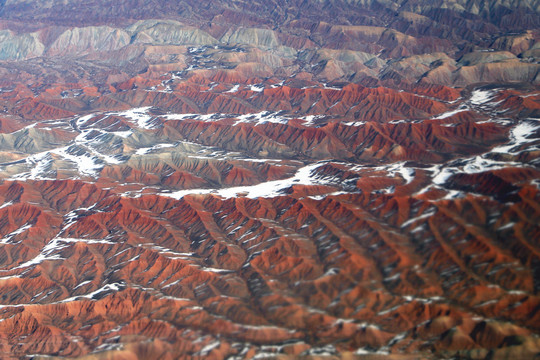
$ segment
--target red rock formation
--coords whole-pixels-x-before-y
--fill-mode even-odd
[[[540,350],[540,274],[539,119],[537,5],[530,3],[514,6],[458,0],[454,3],[400,2],[273,2],[143,1],[64,1],[32,4],[16,0],[0,5],[0,119],[0,349],[5,358],[158,359],[295,358],[299,357],[372,358],[533,358]]]

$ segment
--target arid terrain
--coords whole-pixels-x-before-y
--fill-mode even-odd
[[[362,0],[255,1],[77,0],[0,0],[0,358],[5,359],[338,359],[540,359],[540,1],[536,0]]]

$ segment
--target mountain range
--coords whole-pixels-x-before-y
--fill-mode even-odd
[[[6,0],[0,2],[0,350],[4,359],[471,359],[535,359],[540,354],[540,0],[361,0],[184,1],[152,0]]]

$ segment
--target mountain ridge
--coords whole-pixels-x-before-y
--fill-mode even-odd
[[[6,0],[0,13],[0,350],[5,359],[241,359],[262,358],[295,359],[527,359],[540,355],[540,25],[537,0],[376,1],[372,0],[270,1],[61,0]]]

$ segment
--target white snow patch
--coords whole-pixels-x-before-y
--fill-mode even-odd
[[[77,290],[76,289],[85,285],[92,282],[90,281],[92,280],[86,280],[88,281],[84,281],[76,286],[76,287],[73,288],[73,290]]]
[[[5,207],[7,207],[13,205],[13,202],[9,201],[10,202],[7,202],[1,205],[0,208],[1,209]]]
[[[250,85],[250,90],[256,92],[262,92],[264,90],[264,86],[252,85]]]
[[[191,54],[199,52],[203,52],[207,50],[207,48],[205,47],[192,47],[188,49],[188,52]]]
[[[224,119],[231,116],[224,114],[219,113],[203,114],[188,113],[186,114],[168,114],[163,116],[165,119],[170,120],[184,120],[189,119],[205,121],[215,121]]]
[[[241,123],[251,123],[255,122],[256,125],[267,123],[277,123],[286,124],[289,120],[289,119],[281,116],[277,116],[276,113],[268,111],[263,111],[259,113],[242,115],[235,117],[238,119],[233,126],[235,126]]]
[[[65,238],[57,237],[55,240],[62,242],[69,243],[80,243],[78,242],[89,244],[116,244],[113,242],[109,241],[105,239],[96,239],[76,238]]]
[[[299,119],[304,120],[304,126],[310,126],[314,125],[314,121],[319,119],[324,118],[324,115],[309,115]]]
[[[143,107],[130,109],[122,112],[114,113],[114,115],[121,116],[128,118],[136,123],[139,128],[146,129],[155,129],[156,127],[153,121],[154,118],[147,113],[153,107],[149,106],[147,107]]]
[[[97,295],[106,292],[104,293],[116,292],[122,289],[124,285],[125,284],[119,283],[110,283],[112,284],[107,284],[103,286],[103,287],[92,292],[88,294],[83,295],[79,295],[69,298],[63,300],[58,303],[62,303],[74,301],[83,298],[92,299]]]
[[[226,269],[224,269],[216,268],[202,267],[201,270],[206,272],[221,273],[229,273],[233,271]]]
[[[41,251],[36,257],[30,260],[25,262],[14,268],[14,269],[18,269],[28,267],[39,264],[44,261],[49,260],[61,260],[62,258],[57,254],[52,255],[55,252],[63,249],[69,245],[64,245],[59,243],[61,242],[56,239],[52,239]]]
[[[349,192],[341,191],[335,191],[337,192],[327,193],[329,194],[320,195],[308,196],[308,198],[315,200],[322,200],[329,196],[336,196],[345,194],[349,194]]]
[[[467,158],[466,163],[462,168],[464,173],[471,174],[478,173],[490,170],[495,170],[502,169],[510,165],[515,164],[511,162],[502,162],[496,161],[479,156],[475,156],[474,158],[468,159]]]
[[[163,144],[158,144],[151,147],[141,148],[137,150],[135,154],[138,155],[144,155],[159,149],[172,147],[176,146],[174,144],[162,143]]]
[[[469,109],[467,108],[460,108],[455,110],[454,110],[441,114],[436,117],[432,118],[435,119],[435,120],[448,118],[462,112],[469,111]]]
[[[476,105],[476,106],[484,104],[490,100],[496,95],[496,91],[490,90],[481,90],[477,89],[472,92],[470,100],[469,100],[472,105]]]
[[[438,166],[434,167],[436,168],[434,176],[432,179],[433,183],[437,185],[442,185],[454,174],[459,172],[459,170],[455,168],[442,168],[442,169]]]
[[[349,122],[346,122],[340,123],[347,126],[352,126],[356,127],[365,125],[367,123],[364,121],[353,121]]]
[[[8,234],[1,239],[0,240],[0,244],[9,244],[12,238],[19,234],[20,234],[32,227],[32,225],[30,224],[26,224],[21,227]]]
[[[521,122],[512,129],[510,133],[510,138],[511,140],[508,144],[497,147],[491,150],[491,152],[496,153],[506,153],[514,155],[521,153],[516,148],[524,144],[535,141],[538,141],[538,138],[531,138],[532,134],[533,134],[540,129],[540,119],[531,118]],[[538,146],[534,146],[534,150],[539,150]],[[532,149],[527,149],[524,151],[529,151]]]
[[[328,86],[325,82],[323,85],[324,90],[325,89],[330,90],[335,90],[342,91],[342,89],[340,88]]]
[[[210,352],[211,351],[216,348],[222,343],[218,340],[207,345],[201,349],[200,354],[201,356],[205,356],[209,354]]]
[[[63,157],[63,158],[76,164],[79,173],[83,175],[95,177],[97,176],[99,172],[103,167],[103,163],[97,157],[93,156],[86,152],[80,155],[73,155],[68,152],[69,146],[68,147],[60,148],[50,151],[52,152]]]
[[[79,117],[76,121],[77,126],[81,126],[88,122],[89,120],[95,116],[95,114],[91,114],[81,117]]]
[[[396,173],[399,173],[404,180],[407,181],[405,185],[410,183],[414,180],[415,174],[415,169],[405,166],[405,162],[398,162],[400,163],[395,163],[388,166],[383,166],[374,168],[373,170],[384,170],[388,172],[388,175],[394,177]]]
[[[72,238],[67,238],[55,237],[46,245],[36,257],[14,268],[15,269],[23,268],[38,264],[46,260],[63,260],[59,255],[54,253],[63,249],[69,246],[68,244],[71,243],[83,242],[89,244],[115,244],[111,242],[104,239],[94,239]],[[70,224],[62,230],[62,231],[71,225]]]
[[[95,154],[99,154],[100,157],[106,162],[110,164],[120,164],[124,162],[125,161],[121,160],[114,156],[111,156],[95,152],[97,153]]]
[[[291,120],[296,118],[304,121],[304,125],[312,125],[315,120],[326,117],[323,115],[309,115],[302,117],[296,117],[284,115],[280,112],[263,111],[258,113],[238,114],[225,114],[221,113],[201,114],[196,114],[192,113],[186,114],[169,114],[162,116],[167,120],[194,120],[211,122],[212,121],[219,121],[225,119],[238,119],[233,125],[237,125],[241,123],[254,123],[255,125],[259,125],[267,123],[275,123],[286,124]]]
[[[237,84],[233,86],[234,87],[229,90],[224,93],[234,93],[238,91],[239,90],[239,86],[241,85]]]
[[[498,228],[497,231],[509,229],[513,227],[516,223],[514,222],[510,222]]]
[[[9,134],[15,134],[15,133],[23,131],[27,129],[33,128],[38,125],[37,121],[36,123],[31,124],[24,127],[20,129],[10,133],[6,133]]]
[[[401,226],[401,228],[404,228],[408,226],[417,221],[422,220],[428,218],[432,216],[436,213],[436,209],[434,208],[432,208],[421,215],[410,219],[404,222]]]
[[[260,184],[249,186],[243,186],[220,189],[197,189],[183,190],[171,193],[162,193],[160,195],[179,199],[187,195],[196,194],[214,194],[226,198],[238,197],[240,195],[250,198],[257,198],[262,197],[267,198],[276,197],[282,195],[284,190],[293,185],[310,185],[324,183],[326,182],[314,178],[312,172],[327,162],[319,162],[300,168],[293,177],[287,179],[264,182]]]
[[[48,179],[44,176],[48,170],[49,171],[53,163],[53,159],[50,152],[41,152],[43,153],[36,154],[26,158],[26,163],[30,165],[34,165],[30,172],[30,174],[25,176],[23,174],[21,178],[28,179]]]

